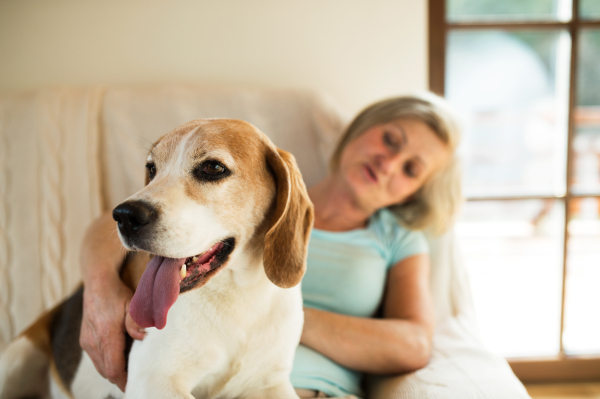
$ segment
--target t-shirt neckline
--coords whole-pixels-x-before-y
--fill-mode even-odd
[[[335,231],[325,230],[313,227],[312,232],[316,232],[320,234],[349,234],[364,233],[370,231],[372,226],[374,222],[374,218],[378,215],[381,210],[379,210],[369,217],[367,224],[364,228],[359,228],[343,231]]]

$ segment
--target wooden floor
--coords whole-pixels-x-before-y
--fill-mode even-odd
[[[551,384],[525,384],[526,388],[531,397],[535,399],[600,399],[600,382],[595,382],[593,383],[573,383]]]

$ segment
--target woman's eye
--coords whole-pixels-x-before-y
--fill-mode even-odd
[[[146,166],[148,173],[149,179],[151,180],[155,177],[156,173],[156,169],[155,164],[151,163],[146,164]]]
[[[418,172],[415,166],[412,162],[406,162],[404,166],[404,173],[409,177],[413,178],[417,176]]]
[[[212,175],[223,173],[225,170],[224,166],[219,163],[215,162],[209,162],[203,167],[203,172]]]
[[[392,149],[397,149],[398,145],[397,141],[395,139],[392,134],[388,132],[384,132],[383,139],[384,143],[389,147],[394,148]]]

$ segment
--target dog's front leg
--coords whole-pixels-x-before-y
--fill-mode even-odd
[[[129,365],[128,379],[124,399],[195,399],[190,391],[194,384],[202,375],[202,369],[199,365],[195,355],[198,351],[186,349],[189,345],[180,346],[178,342],[190,342],[190,338],[185,336],[177,339],[168,336],[169,325],[161,332],[150,328],[143,341],[135,341],[129,356]]]
[[[163,374],[158,375],[149,375],[142,379],[138,379],[137,381],[128,381],[124,399],[194,399],[190,392],[186,392],[186,390],[182,383],[176,379]]]
[[[153,352],[158,352],[150,340],[144,341],[135,343],[129,358],[129,367],[128,380],[124,399],[194,399],[186,386],[188,385],[183,380],[182,375],[178,375],[178,368],[173,359],[164,355],[164,353],[157,356],[149,356]]]

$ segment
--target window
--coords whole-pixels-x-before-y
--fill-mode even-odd
[[[476,309],[484,341],[491,350],[508,358],[513,369],[522,380],[575,379],[600,378],[600,0],[429,0],[429,24],[430,90],[445,96],[459,113],[465,129],[460,151],[463,161],[466,204],[457,227],[471,279]]]

